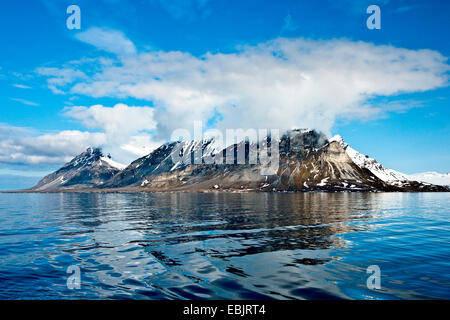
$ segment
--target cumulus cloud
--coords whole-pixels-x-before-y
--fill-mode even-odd
[[[116,159],[127,163],[133,160],[138,156],[142,156],[148,154],[155,146],[156,142],[152,141],[150,136],[152,131],[156,128],[156,123],[154,119],[154,109],[147,106],[130,106],[123,104],[118,104],[113,107],[108,107],[100,105],[95,105],[90,107],[78,106],[66,108],[65,115],[69,117],[80,121],[87,129],[100,129],[105,135],[106,140],[103,145],[104,150],[111,153]]]
[[[81,106],[65,108],[65,116],[80,122],[88,129],[97,130],[97,132],[70,130],[48,133],[43,133],[25,128],[15,127],[0,123],[0,163],[9,164],[44,165],[55,164],[62,164],[83,151],[89,146],[102,148],[105,154],[110,153],[116,161],[127,164],[139,157],[148,154],[163,142],[154,140],[151,133],[156,124],[153,118],[153,108],[144,106],[142,107],[128,106],[124,104],[118,104],[113,107],[98,105],[87,107]]]
[[[383,106],[372,104],[375,97],[391,97],[399,94],[423,91],[448,85],[449,66],[446,58],[436,51],[428,50],[413,50],[344,39],[326,40],[291,39],[280,38],[253,46],[242,46],[233,53],[208,53],[198,57],[185,52],[170,52],[158,51],[144,52],[104,66],[88,78],[73,82],[70,92],[95,97],[129,97],[151,101],[156,105],[152,115],[157,123],[158,138],[167,139],[175,128],[192,128],[194,121],[207,121],[219,113],[221,120],[216,123],[218,128],[270,128],[289,129],[293,127],[306,127],[319,129],[328,132],[338,117],[369,119],[387,110],[390,105]]]
[[[88,145],[102,145],[106,141],[104,133],[94,133],[71,130],[63,131],[55,133],[36,134],[33,130],[1,124],[0,125],[0,162],[6,164],[58,164],[63,163],[69,160],[76,154],[84,150]]]
[[[8,134],[0,128],[0,162],[49,163],[60,162],[80,152],[88,146],[101,146],[117,160],[126,163],[147,154],[162,142],[168,140],[175,129],[181,128],[192,129],[195,120],[214,124],[218,129],[237,128],[271,128],[284,129],[308,127],[328,132],[338,118],[371,119],[387,111],[403,112],[418,104],[396,95],[430,90],[448,85],[449,66],[446,57],[433,50],[414,50],[342,39],[326,40],[288,39],[281,38],[251,46],[243,46],[230,53],[207,53],[201,56],[194,56],[187,52],[146,51],[138,53],[130,41],[121,33],[117,38],[125,44],[125,52],[108,45],[113,42],[86,36],[83,40],[105,50],[116,54],[118,58],[100,58],[83,61],[82,67],[85,73],[67,64],[60,68],[38,68],[38,73],[47,77],[49,89],[94,97],[131,98],[150,101],[154,107],[118,104],[113,107],[98,105],[65,108],[64,114],[71,119],[79,122],[89,130],[98,132],[69,131],[47,134]]]
[[[87,128],[96,129],[101,129],[107,134],[116,138],[122,135],[128,136],[129,135],[143,130],[148,131],[155,129],[156,124],[153,118],[154,109],[146,106],[140,107],[134,106],[130,106],[123,104],[117,104],[113,107],[107,107],[100,105],[95,105],[90,107],[78,106],[66,108],[66,115],[70,117],[81,121]]]
[[[102,50],[119,55],[132,55],[136,53],[136,49],[133,43],[128,39],[121,32],[114,30],[104,29],[96,27],[92,27],[86,31],[81,32],[75,35],[76,38],[81,41],[92,45]]]

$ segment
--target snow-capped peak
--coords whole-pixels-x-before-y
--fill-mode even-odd
[[[349,146],[343,139],[340,135],[336,135],[329,139],[329,142],[338,142],[346,152],[355,164],[362,168],[365,168],[372,172],[374,175],[383,181],[387,182],[402,181],[408,181],[409,179],[406,175],[394,170],[390,169],[384,167],[374,159],[360,153],[354,149]]]
[[[330,143],[335,141],[336,142],[337,142],[345,149],[348,145],[343,139],[340,135],[334,135],[333,137],[329,139],[329,141]]]

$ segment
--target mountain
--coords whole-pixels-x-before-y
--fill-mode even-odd
[[[407,175],[408,179],[413,180],[444,186],[450,186],[450,173],[443,174],[435,172],[423,172],[425,173],[420,173],[409,175]]]
[[[394,170],[385,168],[379,163],[374,159],[360,153],[352,148],[344,141],[340,135],[336,135],[329,140],[330,142],[334,141],[338,142],[355,164],[362,168],[366,168],[367,169],[380,179],[386,182],[390,182],[407,181],[409,180],[406,175],[403,174]]]
[[[179,147],[183,148],[185,154],[193,154],[192,162],[198,160],[198,154],[202,159],[207,155],[213,154],[217,151],[214,146],[214,139],[211,139],[203,141],[195,141],[181,142],[181,146],[176,142],[166,143],[156,149],[148,155],[134,161],[127,167],[115,176],[103,186],[112,188],[128,186],[144,186],[149,182],[145,179],[148,177],[155,177],[161,174],[185,169],[187,165],[180,163],[172,163],[172,156],[175,152],[179,152]]]
[[[94,187],[105,190],[118,189],[145,191],[205,191],[212,190],[237,191],[450,191],[449,188],[416,181],[397,171],[385,168],[375,160],[358,152],[349,146],[339,135],[328,140],[325,135],[314,130],[297,129],[288,131],[277,140],[273,140],[269,137],[256,142],[244,141],[230,145],[223,150],[213,138],[201,141],[173,142],[166,143],[147,155],[134,161],[128,167],[121,169],[110,165],[101,154],[95,154],[94,149],[89,149],[56,172],[46,177],[32,189],[37,191],[48,190],[86,188]],[[252,162],[253,155],[260,160],[262,155],[261,147],[275,148],[277,144],[279,152],[279,160],[274,172],[265,172],[270,165]],[[231,162],[224,161],[229,155],[234,158]],[[241,161],[236,160],[237,155],[241,156]]]
[[[279,166],[275,174],[267,175],[261,175],[262,164],[248,164],[249,149],[254,147],[254,143],[244,142],[230,146],[222,152],[224,156],[231,152],[235,153],[241,144],[245,144],[245,154],[246,164],[209,164],[185,165],[173,164],[171,160],[173,149],[167,149],[163,146],[146,157],[147,161],[155,158],[165,151],[162,163],[152,162],[152,166],[143,165],[140,169],[133,166],[124,170],[119,176],[125,174],[129,168],[135,170],[128,175],[132,184],[148,191],[183,190],[201,191],[206,190],[221,190],[236,191],[240,190],[269,191],[446,191],[441,187],[409,180],[402,174],[393,170],[385,168],[375,160],[361,154],[347,145],[341,137],[337,136],[329,140],[321,133],[311,130],[291,130],[282,136],[279,142]],[[202,144],[198,142],[188,150],[192,155],[199,149],[206,149],[211,142],[205,140]],[[118,187],[128,185],[118,181],[113,187]],[[150,168],[157,171],[146,171]],[[142,164],[142,159],[136,161]],[[135,179],[131,178],[134,173]]]
[[[88,148],[86,151],[77,156],[54,173],[48,175],[38,182],[31,190],[40,191],[63,190],[68,190],[97,187],[108,181],[122,170],[125,166],[113,161],[108,157],[104,157],[101,150],[97,148]]]

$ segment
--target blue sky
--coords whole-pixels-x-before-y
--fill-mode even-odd
[[[0,52],[0,174],[19,174],[37,176],[57,168],[65,161],[91,144],[101,145],[117,159],[125,162],[144,154],[169,137],[172,129],[189,126],[189,120],[200,120],[224,129],[234,123],[242,127],[276,125],[317,127],[329,134],[339,134],[355,149],[376,159],[387,167],[407,173],[430,171],[446,172],[450,171],[448,61],[450,54],[450,23],[448,19],[450,4],[446,1],[352,1],[287,1],[163,0],[123,1],[116,0],[82,1],[17,1],[3,1],[0,5],[0,24],[2,48]],[[81,7],[81,30],[68,30],[66,9],[71,3]],[[381,7],[381,30],[368,30],[366,9],[372,3]],[[305,83],[297,91],[296,76]]]

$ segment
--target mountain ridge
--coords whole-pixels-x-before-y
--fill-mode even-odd
[[[432,172],[426,172],[418,173],[407,175],[407,177],[411,180],[415,180],[428,183],[440,185],[450,186],[450,173],[441,173],[430,171]]]
[[[56,171],[46,176],[37,183],[31,190],[39,191],[54,190],[85,188],[97,187],[105,182],[109,180],[121,170],[119,167],[123,165],[121,165],[109,158],[104,156],[100,148],[95,148],[89,147],[82,153],[72,159],[72,160]]]
[[[112,160],[104,157],[99,149],[89,148],[57,171],[43,178],[31,191],[69,191],[87,189],[110,190],[131,189],[144,192],[157,191],[296,191],[304,192],[315,191],[449,191],[449,188],[412,180],[405,175],[394,170],[385,168],[375,160],[358,152],[352,148],[338,135],[329,139],[323,134],[314,130],[297,129],[288,131],[275,141],[270,139],[254,142],[246,140],[235,143],[218,151],[213,138],[199,141],[169,142],[162,145],[149,154],[134,161],[124,168],[115,166]],[[268,165],[251,162],[252,157],[261,158],[260,148],[274,144],[278,145],[279,158],[277,170],[269,174],[261,174]],[[235,156],[234,162],[230,163],[225,160],[228,155]],[[238,150],[245,150],[241,156],[241,162],[237,161]],[[191,161],[176,161],[172,160],[182,153],[182,159]],[[252,150],[257,150],[256,154],[252,154]]]

